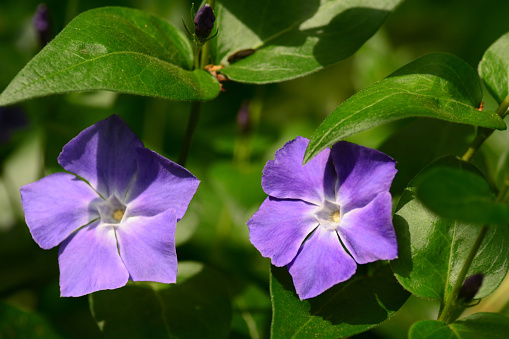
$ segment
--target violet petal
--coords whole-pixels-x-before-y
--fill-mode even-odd
[[[260,252],[265,257],[270,258],[273,265],[278,266],[284,266],[293,260],[297,253],[302,243],[310,232],[318,226],[318,220],[314,217],[313,212],[317,207],[313,205],[299,200],[282,200],[272,197],[268,197],[262,204],[259,209],[251,218],[247,223],[250,231],[250,241]]]
[[[337,174],[337,190],[336,201],[342,206],[342,212],[347,212],[355,208],[363,207],[376,197],[380,192],[389,191],[392,181],[397,171],[395,168],[395,161],[391,158],[383,153],[376,150],[343,141],[340,141],[333,146],[331,154]]]
[[[265,193],[271,196],[282,199],[300,199],[312,203],[316,205],[320,205],[324,198],[334,200],[335,177],[334,168],[329,156],[330,149],[325,149],[303,166],[302,163],[305,151],[310,140],[299,136],[297,138],[287,143],[280,149],[276,152],[274,161],[268,161],[263,170],[262,182],[262,186]]]
[[[105,198],[113,194],[122,199],[125,195],[129,185],[136,173],[137,168],[135,148],[144,146],[139,139],[119,116],[113,115],[108,118],[97,123],[86,129],[64,146],[63,150],[58,158],[59,164],[67,170],[85,179]]]
[[[199,180],[186,169],[179,165],[146,148],[138,148],[136,152],[138,164],[140,164],[136,178],[129,191],[126,200],[128,207],[127,213],[131,216],[152,216],[171,208],[176,210],[177,219],[181,219],[187,209],[188,205],[195,193],[199,184]]]
[[[92,202],[101,199],[95,191],[84,181],[71,174],[65,173],[56,173],[43,178],[36,182],[25,185],[20,190],[23,208],[27,225],[36,243],[43,249],[49,249],[59,244],[78,228],[100,217]]]
[[[301,300],[315,297],[331,287],[341,282],[348,280],[356,271],[356,263],[346,252],[341,245],[336,232],[326,229],[322,227],[318,227],[304,243],[293,261],[287,266],[298,295]]]
[[[398,250],[396,234],[392,222],[392,202],[390,192],[382,192],[365,207],[352,210],[341,217],[340,225],[338,229],[338,232],[343,243],[358,264],[363,264],[379,260],[391,260],[396,258]]]
[[[62,296],[76,297],[91,293],[99,290],[120,288],[125,285],[128,280],[129,274],[122,261],[118,252],[114,226],[103,224],[97,221],[89,225],[80,229],[64,241],[59,248],[60,286]]]
[[[169,210],[152,217],[141,217],[141,216],[125,218],[122,222],[121,226],[117,228],[116,232],[119,246],[120,255],[130,275],[130,279],[134,281],[155,281],[163,283],[175,283],[177,272],[177,257],[175,245],[176,214],[174,209],[167,209]]]

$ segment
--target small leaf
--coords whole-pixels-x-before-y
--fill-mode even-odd
[[[306,162],[325,148],[346,137],[394,120],[410,117],[431,117],[453,122],[504,130],[506,126],[502,119],[493,111],[478,111],[482,100],[482,88],[479,78],[473,69],[464,61],[452,55],[440,53],[435,53],[420,58],[403,67],[388,77],[370,86],[351,97],[333,111],[315,131],[308,146],[304,160]]]
[[[476,313],[462,318],[455,322],[450,324],[441,321],[431,320],[425,320],[417,322],[410,328],[409,335],[409,339],[473,339],[496,338],[505,338],[509,332],[509,318],[499,314],[493,313]]]
[[[509,93],[509,81],[508,77],[509,71],[509,33],[506,33],[488,48],[480,62],[478,67],[478,71],[485,85],[489,92],[496,100],[499,106]]]
[[[409,295],[395,280],[389,266],[385,265],[372,275],[358,274],[349,280],[333,287],[317,297],[301,301],[296,294],[291,277],[285,267],[279,268],[272,265],[270,282],[273,305],[273,320],[271,332],[274,339],[285,338],[309,338],[320,334],[320,338],[337,338],[350,336],[365,331],[378,325],[387,319],[399,309],[407,299]]]
[[[415,183],[419,181],[419,174],[409,185],[399,201],[393,221],[398,239],[398,258],[390,263],[398,281],[410,292],[421,297],[444,300],[451,290],[480,229],[478,225],[467,224],[438,216],[423,205],[415,196]],[[501,283],[508,271],[509,265],[506,255],[509,244],[509,227],[493,225],[489,229],[487,234],[468,272],[467,276],[482,272],[486,276],[476,298],[483,298],[492,293]],[[423,173],[436,166],[448,166],[454,168],[478,172],[474,167],[451,157],[442,159],[429,166]]]
[[[96,292],[90,296],[90,304],[93,315],[100,328],[108,338],[228,338],[231,316],[231,305],[225,281],[219,273],[198,263],[192,262],[179,262],[177,284],[165,284],[146,282],[130,283],[123,288]]]
[[[505,224],[509,223],[509,206],[505,204],[495,202],[493,192],[489,184],[486,179],[472,172],[463,170],[444,167],[434,167],[420,175],[420,179],[417,183],[417,196],[429,209],[441,216],[466,222],[481,224]]]
[[[196,100],[203,101],[212,99],[219,94],[219,85],[213,76],[202,70],[191,71],[193,53],[190,43],[183,34],[167,22],[149,14],[137,10],[119,7],[104,7],[85,12],[77,17],[52,41],[22,69],[0,96],[0,105],[6,105],[29,99],[53,94],[95,90],[107,90],[162,98],[172,100]]]
[[[285,81],[308,74],[345,59],[357,51],[379,28],[390,13],[403,0],[357,0],[351,1],[333,0],[329,1],[317,0],[304,0],[282,1],[262,0],[252,1],[223,0],[216,2],[217,23],[221,31],[217,38],[213,40],[212,50],[215,54],[214,63],[228,65],[222,70],[230,79],[240,82],[261,84]],[[228,64],[227,59],[244,50],[255,50],[255,52],[238,61]]]

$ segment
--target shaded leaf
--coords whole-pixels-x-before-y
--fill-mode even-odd
[[[462,318],[451,324],[446,324],[445,322],[433,320],[426,320],[417,322],[410,328],[409,335],[409,339],[473,339],[496,338],[505,338],[509,332],[509,318],[495,313],[476,313]]]
[[[444,300],[451,290],[480,229],[478,225],[468,224],[440,217],[425,207],[415,196],[415,184],[420,179],[419,174],[409,185],[399,201],[393,221],[398,239],[398,258],[390,263],[398,281],[410,292],[421,297]],[[483,284],[475,298],[484,298],[497,288],[507,273],[509,265],[505,254],[509,248],[509,230],[507,226],[491,226],[466,276],[482,272],[485,276]],[[451,157],[439,160],[421,172],[436,166],[444,166],[476,172],[473,166]]]
[[[340,0],[306,0],[278,1],[264,0],[253,2],[230,0],[216,1],[217,24],[221,30],[218,36],[213,42],[212,49],[215,53],[214,64],[227,64],[223,71],[230,79],[241,82],[262,84],[285,81],[308,74],[345,59],[354,53],[377,31],[391,11],[399,4],[402,0],[358,0],[345,2]],[[227,58],[238,55],[237,51],[254,50],[255,52],[238,61],[228,64]]]
[[[191,46],[185,35],[165,21],[142,11],[119,7],[104,7],[85,12],[77,17],[52,41],[21,70],[0,96],[0,105],[6,105],[20,101],[52,94],[94,90],[107,90],[162,98],[172,100],[211,100],[219,94],[219,85],[213,76],[202,70],[191,71],[193,54]]]
[[[490,46],[483,56],[479,64],[478,69],[479,74],[489,92],[495,99],[499,106],[509,93],[509,81],[508,77],[509,71],[509,33],[506,33]]]
[[[417,197],[429,208],[434,212],[441,216],[466,222],[481,224],[505,224],[509,223],[509,206],[502,203],[495,202],[493,192],[489,184],[485,178],[469,171],[444,167],[435,167],[421,174],[417,184]]]
[[[337,285],[326,291],[318,297],[301,301],[296,294],[291,277],[285,267],[279,268],[272,265],[270,282],[273,307],[272,338],[310,338],[319,333],[321,338],[334,338],[345,337],[365,331],[378,325],[387,319],[399,309],[407,299],[409,295],[395,280],[389,266],[385,265],[378,270],[372,275],[358,274],[346,282]]]
[[[51,338],[57,339],[61,337],[52,327],[48,321],[38,314],[20,310],[15,307],[4,303],[0,303],[0,338],[23,338],[28,339]]]
[[[217,272],[198,263],[192,262],[180,262],[176,284],[164,284],[148,282],[129,283],[126,287],[114,290],[99,291],[90,295],[90,304],[93,315],[100,328],[108,338],[228,338],[231,316],[231,306],[225,280]]]
[[[346,137],[391,121],[404,118],[418,116],[436,118],[447,121],[504,130],[506,126],[502,119],[493,111],[478,111],[482,100],[482,88],[479,78],[473,69],[464,61],[452,55],[441,53],[434,53],[420,58],[408,64],[386,78],[370,86],[351,97],[333,111],[315,131],[308,146],[304,160],[306,162],[325,148]]]

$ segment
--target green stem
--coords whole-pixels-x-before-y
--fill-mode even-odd
[[[177,161],[181,166],[185,166],[190,149],[193,136],[197,126],[202,102],[193,102],[192,104],[187,127],[184,138],[180,153]]]
[[[493,129],[479,127],[477,134],[474,140],[465,153],[460,159],[466,162],[470,162],[477,151],[484,142],[494,131]],[[496,112],[502,119],[506,116],[509,105],[509,94],[499,106],[496,111]]]
[[[453,307],[458,296],[458,293],[463,284],[467,274],[474,259],[487,233],[488,229],[488,225],[483,225],[471,249],[459,274],[451,292],[449,293],[448,298],[444,307],[436,320],[443,321],[449,323],[456,319],[449,319],[451,314],[453,310]]]
[[[197,69],[201,69],[200,64],[200,51],[202,46],[198,44],[197,44],[195,48],[194,61],[194,68]]]

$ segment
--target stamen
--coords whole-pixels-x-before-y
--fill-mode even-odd
[[[121,221],[123,217],[124,213],[121,209],[118,209],[114,212],[113,217],[114,219],[118,221]]]
[[[341,212],[337,211],[335,212],[334,212],[332,216],[332,220],[336,223],[338,223],[340,220],[340,213]]]

